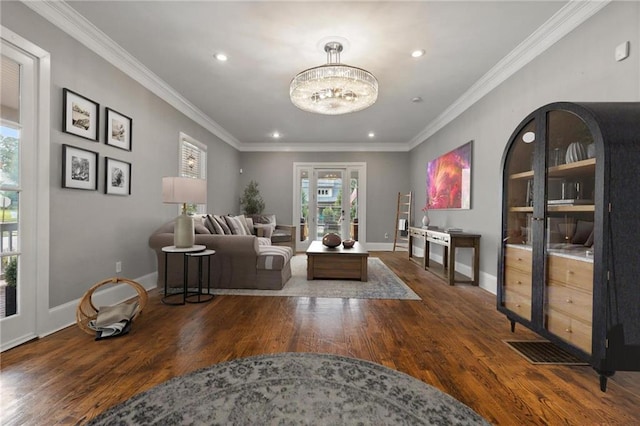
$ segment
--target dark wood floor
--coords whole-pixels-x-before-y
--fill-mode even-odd
[[[450,394],[468,405],[495,425],[640,425],[639,373],[617,374],[606,394],[599,391],[597,375],[590,367],[531,365],[503,343],[502,339],[514,338],[506,319],[495,310],[495,296],[479,288],[463,285],[452,287],[407,260],[406,253],[375,253],[422,297],[421,301],[219,296],[209,303],[199,305],[167,306],[161,304],[158,292],[153,291],[147,308],[126,337],[96,342],[75,326],[2,353],[0,425],[43,425],[83,423],[111,406],[166,380],[218,362],[265,353],[292,352],[324,352],[365,359],[405,372]],[[519,326],[514,336],[525,339],[537,336]]]

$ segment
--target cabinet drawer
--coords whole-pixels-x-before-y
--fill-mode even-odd
[[[414,228],[409,228],[409,233],[411,236],[420,237],[426,237],[426,229],[425,231],[416,229]]]
[[[576,289],[551,283],[547,288],[547,302],[549,307],[554,310],[563,312],[569,316],[580,320],[588,324],[592,324],[593,299],[592,294]]]
[[[532,289],[532,283],[531,274],[523,272],[521,270],[510,267],[505,268],[505,276],[504,285],[507,290],[514,291],[522,295],[527,296],[531,299]]]
[[[504,295],[504,306],[511,311],[528,320],[531,320],[531,298],[521,294],[515,291],[510,290],[509,288],[505,288]]]
[[[593,264],[591,263],[552,255],[548,257],[548,277],[549,281],[554,281],[567,284],[591,292],[593,287]]]
[[[507,247],[505,255],[505,266],[508,268],[515,268],[530,275],[532,270],[532,253],[528,250],[515,248],[511,247]]]
[[[547,330],[563,340],[579,348],[587,353],[591,354],[592,338],[592,329],[591,325],[570,317],[552,309],[548,309],[547,316]]]

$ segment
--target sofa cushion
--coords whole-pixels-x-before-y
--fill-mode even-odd
[[[269,238],[257,237],[258,243],[259,245],[264,246],[268,246],[272,245],[271,239]]]
[[[221,228],[217,224],[215,220],[211,215],[207,214],[204,218],[204,222],[205,226],[210,232],[212,234],[220,234],[223,232]]]
[[[247,235],[247,232],[241,222],[241,220],[236,217],[232,216],[224,216],[224,218],[231,231],[232,235]]]
[[[232,233],[224,218],[224,217],[217,215],[213,215],[215,221],[216,221],[223,231],[224,236],[225,235],[231,235]]]
[[[275,229],[272,234],[271,237],[271,241],[274,243],[284,242],[288,242],[291,241],[291,235],[290,231],[286,230],[279,229]]]
[[[255,235],[256,235],[256,231],[254,226],[253,219],[249,217],[245,217],[245,220],[247,224],[250,234]]]
[[[257,269],[268,270],[282,270],[284,267],[290,260],[293,254],[291,249],[289,247],[281,246],[259,246],[259,255],[257,259]]]
[[[247,222],[247,218],[243,215],[238,215],[234,217],[240,222],[240,223],[244,229],[247,236],[248,235],[252,235],[253,233]]]
[[[196,215],[192,217],[194,224],[194,233],[197,234],[211,234],[211,233],[206,227],[204,223],[203,219],[201,215]]]
[[[272,224],[275,226],[276,223],[276,219],[275,215],[252,215],[252,220],[253,218],[254,223],[265,224]]]
[[[274,229],[271,225],[267,224],[255,224],[254,227],[256,231],[256,235],[260,237],[269,238],[271,238]]]

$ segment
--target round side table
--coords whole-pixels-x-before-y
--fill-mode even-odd
[[[211,300],[215,297],[210,291],[211,257],[216,254],[215,250],[211,250],[207,249],[199,252],[190,252],[185,254],[186,257],[195,258],[198,260],[198,292],[189,292],[185,299],[187,303],[203,303]],[[203,261],[206,257],[208,263],[207,270],[207,292],[203,293],[203,270],[202,272]]]
[[[199,252],[206,250],[206,246],[202,245],[196,245],[186,248],[179,248],[174,245],[172,246],[166,246],[161,249],[165,254],[165,261],[164,276],[165,280],[164,287],[164,295],[161,302],[168,305],[184,305],[186,301],[188,289],[188,262],[189,256],[187,254]],[[183,256],[184,267],[183,268],[183,289],[182,293],[174,293],[168,294],[168,258],[169,254],[179,254]],[[182,301],[175,302],[169,299],[175,298],[175,296],[182,296]]]

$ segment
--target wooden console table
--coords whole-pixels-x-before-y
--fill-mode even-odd
[[[430,245],[431,243],[440,245],[444,247],[443,264],[443,277],[448,280],[449,285],[454,285],[456,282],[461,283],[470,283],[477,286],[479,282],[479,265],[480,247],[479,242],[481,235],[462,232],[445,232],[441,230],[432,230],[414,227],[409,227],[409,259],[421,265],[424,269],[428,269],[437,274],[435,269],[430,268]],[[456,279],[455,266],[455,248],[472,248],[474,252],[473,261],[473,277],[470,279]],[[424,257],[421,260],[413,255],[413,239],[417,237],[423,240]]]

